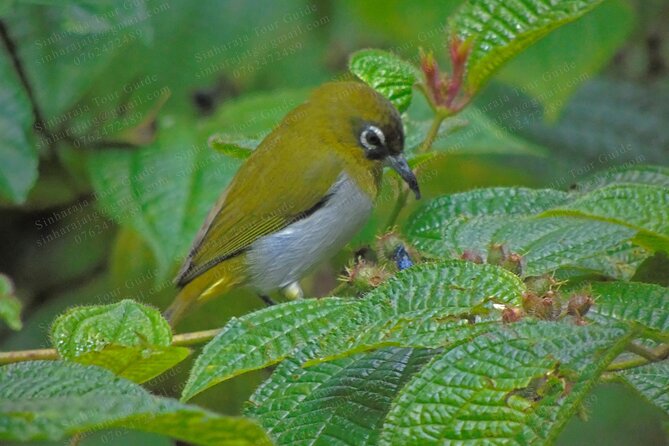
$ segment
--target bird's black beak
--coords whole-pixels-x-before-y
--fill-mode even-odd
[[[410,168],[405,157],[400,154],[399,155],[389,156],[385,158],[386,165],[395,170],[408,185],[410,189],[414,192],[416,199],[420,199],[420,189],[416,177]]]

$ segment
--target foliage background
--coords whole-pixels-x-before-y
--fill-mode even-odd
[[[6,141],[0,151],[0,270],[13,280],[24,307],[24,329],[15,333],[0,327],[1,350],[49,347],[47,332],[55,316],[72,305],[110,303],[129,297],[164,309],[174,293],[169,280],[205,214],[240,162],[210,150],[206,139],[216,131],[260,135],[305,96],[304,89],[343,75],[349,53],[364,47],[387,48],[417,63],[418,47],[433,49],[441,64],[446,64],[444,26],[447,16],[461,2],[377,1],[155,1],[36,3],[16,0],[0,6],[3,42],[0,63],[0,95],[19,105],[0,109],[0,128]],[[484,186],[517,185],[566,189],[577,179],[607,167],[624,164],[667,164],[669,153],[669,4],[665,1],[608,0],[590,14],[554,32],[504,67],[473,105],[482,113],[469,115],[470,127],[434,145],[447,153],[421,180],[426,197]],[[573,420],[561,437],[559,444],[666,444],[668,419],[622,386],[602,384],[588,401],[589,422]],[[243,403],[269,372],[261,371],[240,376],[196,397],[193,402],[226,414],[239,414]],[[262,306],[255,296],[238,293],[205,306],[183,322],[178,331],[220,327],[231,317]],[[119,431],[94,434],[81,443],[169,445],[172,440],[152,435]],[[350,249],[307,280],[308,295],[321,295],[336,286],[336,277],[351,254]],[[157,394],[178,395],[193,360],[188,360],[148,385]],[[382,199],[374,219],[352,246],[363,246],[384,222],[392,203]],[[34,131],[28,106],[42,121]],[[23,74],[18,76],[10,53],[20,62]]]

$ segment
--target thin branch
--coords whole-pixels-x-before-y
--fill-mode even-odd
[[[176,335],[173,338],[172,345],[177,346],[187,346],[201,344],[209,341],[215,337],[219,332],[220,334],[221,329],[210,329],[212,330],[207,330]]]
[[[55,360],[59,359],[59,355],[55,349],[36,349],[34,350],[13,351],[5,352],[0,352],[0,365],[20,362],[42,360]],[[177,346],[188,346],[206,343],[215,337],[222,329],[212,329],[208,330],[180,334],[173,337],[172,345]]]
[[[37,349],[33,350],[16,351],[4,352],[0,352],[0,364],[8,364],[18,362],[41,360],[53,360],[58,359],[58,355],[55,349]]]

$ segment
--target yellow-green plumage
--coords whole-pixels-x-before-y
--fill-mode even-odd
[[[331,218],[334,213],[321,212],[321,206],[327,205],[333,193],[355,190],[353,200],[361,203],[361,194],[374,201],[378,193],[383,165],[382,159],[372,159],[360,142],[360,129],[372,123],[392,135],[392,147],[387,147],[391,155],[397,155],[402,149],[403,137],[398,113],[386,99],[364,84],[352,82],[339,82],[324,85],[314,91],[309,100],[286,115],[282,122],[267,136],[242,166],[205,221],[177,278],[177,283],[184,288],[168,311],[174,320],[193,302],[205,300],[258,279],[258,242],[270,240],[273,234],[282,234],[298,227],[308,231],[313,226],[293,225],[315,212]],[[305,247],[294,251],[308,257],[311,250]],[[356,186],[336,187],[344,178]],[[341,209],[345,209],[345,197],[337,197]],[[323,224],[332,225],[337,223],[324,219]],[[319,219],[313,218],[314,224],[320,224]],[[347,215],[340,215],[345,224]],[[255,276],[249,272],[255,267]],[[264,258],[260,264],[267,264]]]

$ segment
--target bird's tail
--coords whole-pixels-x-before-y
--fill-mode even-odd
[[[235,262],[228,261],[224,268],[220,265],[205,272],[188,283],[182,288],[168,308],[164,311],[163,315],[173,328],[194,306],[199,305],[236,287],[244,282],[244,277],[240,274],[243,269]]]
[[[177,324],[194,304],[199,296],[199,292],[200,291],[188,286],[182,288],[169,306],[163,313],[163,315],[173,328]]]

